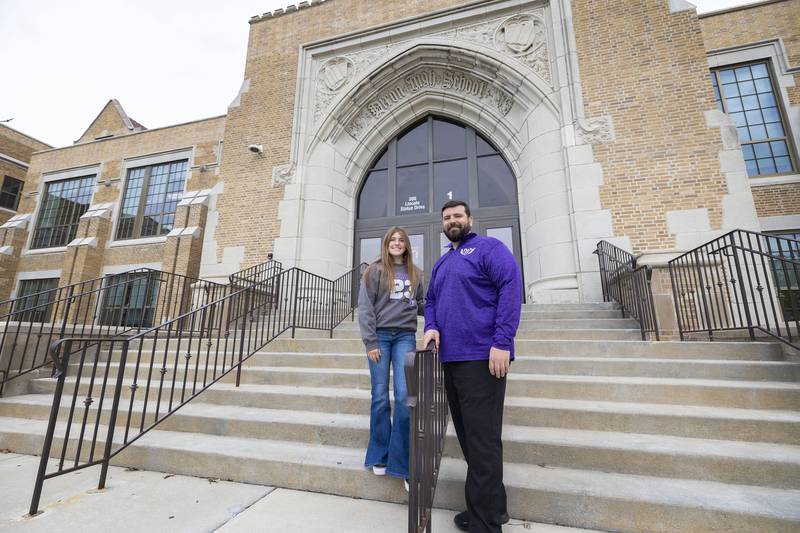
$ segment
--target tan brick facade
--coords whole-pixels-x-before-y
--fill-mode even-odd
[[[727,190],[717,155],[723,149],[719,131],[708,128],[703,112],[716,108],[711,86],[699,22],[694,11],[670,13],[667,2],[617,2],[610,0],[573,2],[578,55],[587,117],[612,115],[616,137],[613,142],[595,147],[595,155],[602,164],[604,172],[601,200],[604,207],[612,211],[615,235],[629,235],[634,251],[674,248],[675,242],[667,228],[665,213],[669,211],[707,208],[712,229],[719,228],[722,216],[721,199]]]
[[[790,214],[800,214],[800,184],[794,183],[777,185],[765,187],[753,187],[753,194],[759,216],[763,217],[782,216]],[[797,229],[795,228],[785,228],[788,229]]]

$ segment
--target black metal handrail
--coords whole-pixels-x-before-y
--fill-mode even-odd
[[[7,382],[48,365],[47,350],[55,340],[69,336],[105,336],[120,335],[147,329],[222,296],[228,290],[225,285],[171,273],[143,268],[92,279],[0,302],[0,322],[3,326],[0,336],[0,365],[2,376],[0,383],[0,397]]]
[[[281,272],[283,269],[281,262],[270,259],[269,260],[232,274],[229,277],[229,283],[231,287],[241,287],[250,284],[258,283],[266,280]]]
[[[425,349],[407,353],[404,363],[408,394],[407,404],[410,410],[408,528],[409,533],[431,532],[432,510],[444,446],[449,414],[444,384],[443,372],[438,353],[431,342]]]
[[[250,284],[154,327],[123,337],[67,337],[54,342],[49,352],[57,381],[30,510],[31,514],[37,513],[43,484],[46,479],[94,465],[102,465],[99,488],[104,488],[110,460],[206,389],[233,372],[236,386],[241,385],[241,364],[280,334],[299,327],[332,330],[348,315],[343,313],[342,302],[354,302],[353,295],[337,293],[357,288],[363,264],[335,280],[328,280],[297,268],[282,271],[269,278]],[[56,467],[48,473],[48,459],[58,457]]]
[[[751,339],[755,339],[757,331],[799,349],[798,332],[800,328],[800,241],[794,239],[744,230],[734,230],[685,253],[669,262],[670,275],[680,336],[682,340],[693,333],[702,333],[713,341],[716,333],[746,330]]]
[[[642,340],[646,340],[648,334],[654,334],[656,340],[660,340],[658,323],[652,291],[652,267],[648,265],[638,266],[636,256],[615,246],[604,240],[598,242],[595,252],[598,257],[604,302],[614,301],[620,305],[623,318],[628,317],[635,319],[639,323]]]

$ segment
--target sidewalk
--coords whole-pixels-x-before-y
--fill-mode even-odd
[[[28,510],[39,458],[0,452],[0,531],[53,533],[62,532],[109,532],[120,533],[146,531],[243,533],[247,532],[288,533],[405,533],[407,529],[407,508],[401,505],[239,483],[110,467],[106,490],[96,491],[99,466],[46,480],[41,501],[41,514],[33,518],[24,516]],[[585,530],[538,525],[512,520],[503,531],[529,531],[535,533],[577,533]],[[434,510],[433,529],[434,533],[454,533],[458,531],[452,523],[454,511]]]

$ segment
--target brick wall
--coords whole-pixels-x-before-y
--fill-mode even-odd
[[[795,67],[800,66],[800,0],[782,0],[740,9],[728,11],[701,17],[700,22],[707,50],[712,50],[777,38],[782,38],[789,60],[790,66]],[[800,105],[800,74],[795,74],[795,87],[788,88],[789,98],[792,105]]]
[[[629,236],[635,251],[671,248],[675,246],[674,236],[668,233],[665,215],[667,211],[707,208],[712,229],[720,228],[722,215],[721,198],[727,191],[718,156],[723,148],[719,129],[707,128],[704,111],[716,108],[710,82],[700,24],[693,10],[670,13],[667,1],[620,2],[613,0],[575,0],[572,5],[586,117],[610,115],[613,120],[616,139],[609,143],[594,146],[594,154],[604,169],[604,184],[601,188],[602,207],[612,211],[615,236]]]
[[[760,187],[752,187],[753,194],[758,214],[761,217],[793,215],[800,215],[800,184],[796,183],[788,183],[790,184],[775,185]]]
[[[224,247],[245,246],[244,268],[265,260],[279,234],[278,205],[283,196],[283,187],[271,188],[272,167],[288,163],[291,140],[299,47],[303,44],[469,2],[449,0],[372,0],[368,4],[362,0],[333,0],[315,6],[257,22],[251,25],[245,76],[250,82],[249,91],[241,95],[241,106],[229,109],[225,135],[222,175],[225,179],[225,190],[219,201],[220,223],[217,233],[220,260]],[[262,144],[265,152],[260,155],[249,153],[247,146],[253,143]],[[242,213],[241,205],[248,205],[248,213]]]

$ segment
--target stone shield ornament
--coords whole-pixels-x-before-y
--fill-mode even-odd
[[[532,53],[542,47],[546,43],[545,27],[543,22],[535,16],[528,14],[516,15],[505,20],[497,29],[495,33],[495,45],[498,50],[510,52],[515,55],[526,55]]]
[[[336,93],[346,85],[352,78],[355,72],[355,66],[351,60],[343,56],[339,56],[330,59],[321,66],[319,73],[319,79],[321,88],[327,92],[332,93]]]

